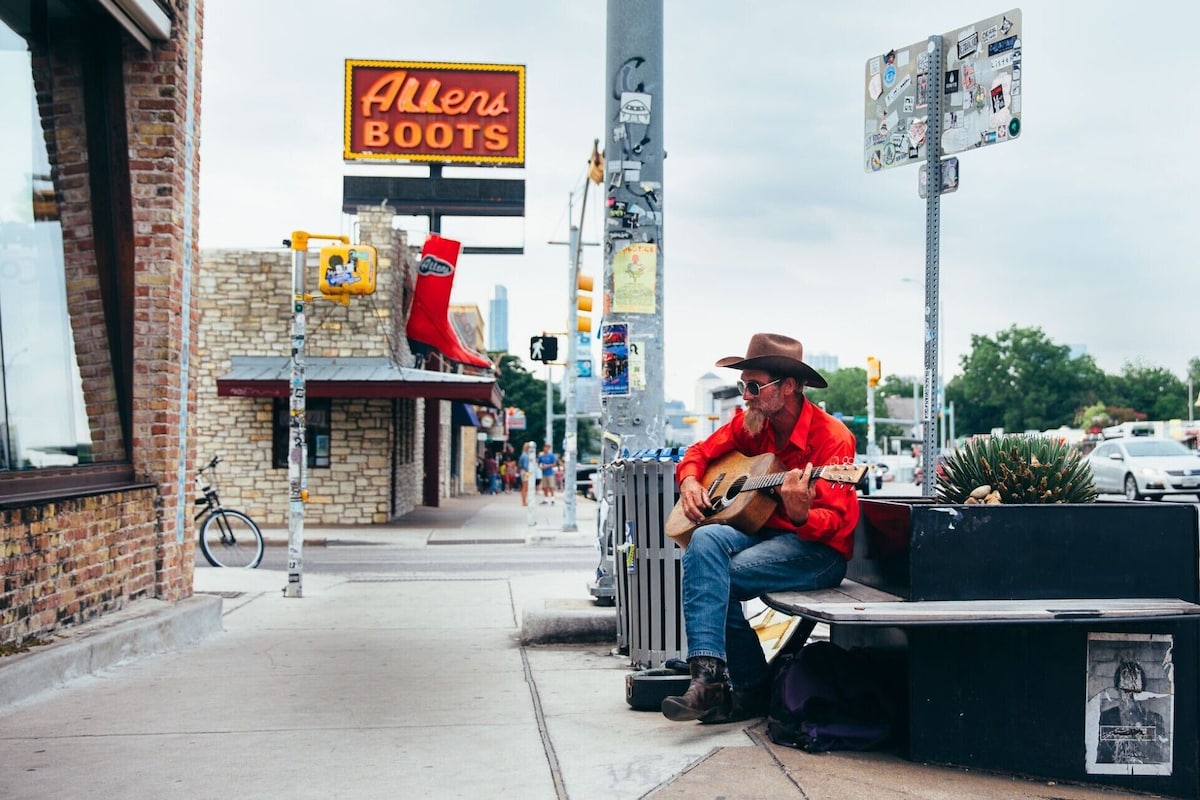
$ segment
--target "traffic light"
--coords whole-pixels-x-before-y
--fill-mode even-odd
[[[868,383],[870,387],[876,387],[881,379],[881,367],[880,360],[873,356],[868,356],[867,361],[867,369]]]
[[[603,154],[598,149],[598,140],[594,140],[593,150],[589,159],[588,178],[594,183],[598,184],[603,184],[605,171],[604,166]]]
[[[546,362],[553,362],[558,360],[558,341],[556,336],[542,336],[532,336],[530,342],[530,354],[531,360]]]
[[[584,333],[590,333],[592,329],[590,314],[593,307],[593,301],[592,294],[594,283],[593,277],[579,273],[576,280],[576,296],[575,300],[577,309],[576,320],[576,331]]]

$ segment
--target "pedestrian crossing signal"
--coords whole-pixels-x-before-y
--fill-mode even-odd
[[[324,295],[366,295],[375,293],[377,256],[375,247],[366,245],[336,245],[323,247],[320,252],[319,265],[319,290]]]
[[[558,357],[558,344],[557,337],[551,336],[532,336],[530,342],[530,359],[536,361],[540,361],[544,363],[557,361]]]

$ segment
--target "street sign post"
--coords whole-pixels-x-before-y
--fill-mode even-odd
[[[921,162],[926,172],[917,185],[939,187],[939,191],[926,191],[926,246],[924,350],[923,453],[929,463],[936,463],[938,395],[940,195],[958,188],[958,160],[945,166],[953,169],[953,181],[944,176],[942,157],[1016,139],[1021,133],[1022,26],[1020,9],[1014,9],[928,39],[867,58],[865,65],[864,170],[874,172]],[[922,494],[933,497],[935,469],[923,471]]]

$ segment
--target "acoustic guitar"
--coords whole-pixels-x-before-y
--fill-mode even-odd
[[[665,524],[665,534],[685,549],[694,531],[704,525],[720,523],[729,525],[749,534],[757,532],[775,511],[778,500],[772,489],[782,484],[788,471],[773,453],[748,457],[735,451],[721,457],[709,464],[701,480],[707,488],[712,505],[705,519],[697,523],[691,521],[684,514],[681,501],[676,503]],[[813,468],[812,477],[841,485],[856,485],[867,474],[868,466],[857,464],[835,464]]]

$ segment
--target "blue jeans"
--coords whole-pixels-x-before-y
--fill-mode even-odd
[[[727,663],[731,683],[737,690],[758,687],[768,679],[768,669],[758,637],[745,618],[740,602],[774,591],[803,591],[838,586],[845,576],[847,563],[838,552],[824,544],[800,539],[793,532],[763,529],[753,537],[727,525],[715,524],[698,527],[682,557],[682,602],[688,645],[688,657],[706,656],[719,658]]]

